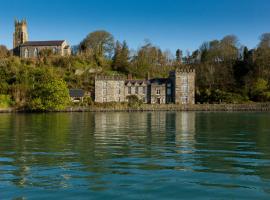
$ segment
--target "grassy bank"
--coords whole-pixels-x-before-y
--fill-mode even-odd
[[[132,112],[139,111],[262,111],[262,112],[266,111],[270,111],[270,103],[254,103],[250,104],[206,104],[184,105],[177,105],[173,104],[167,105],[153,105],[145,104],[137,106],[129,106],[125,104],[117,104],[93,106],[89,107],[70,107],[64,110],[66,112],[103,112],[124,111]]]
[[[218,111],[247,111],[266,112],[270,112],[270,103],[260,103],[238,104],[206,104],[184,105],[168,104],[162,105],[155,105],[145,104],[134,106],[130,106],[127,104],[117,104],[114,103],[110,104],[101,104],[90,106],[71,106],[64,109],[55,112],[120,112],[126,112],[161,111],[203,111],[207,112]],[[28,112],[30,111],[13,108],[0,108],[0,113],[19,112]]]

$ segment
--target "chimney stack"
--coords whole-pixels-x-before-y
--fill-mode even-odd
[[[128,74],[128,80],[132,80],[132,74]]]

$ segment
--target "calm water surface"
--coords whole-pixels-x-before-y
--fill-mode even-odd
[[[162,112],[158,113],[69,113],[47,114],[0,114],[0,199],[96,199],[244,199],[270,199],[270,113],[225,113]]]

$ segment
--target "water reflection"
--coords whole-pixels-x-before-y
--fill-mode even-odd
[[[99,198],[113,196],[112,190],[125,189],[126,195],[130,192],[135,192],[134,197],[145,192],[157,193],[157,197],[169,195],[159,187],[168,188],[175,194],[184,193],[192,196],[187,186],[207,195],[214,188],[220,190],[220,197],[228,195],[228,188],[246,192],[240,195],[252,195],[256,197],[264,197],[269,195],[270,167],[270,134],[269,115],[262,113],[208,113],[182,112],[155,112],[151,113],[69,113],[47,114],[0,114],[0,189],[4,188],[8,197],[16,192],[29,191],[29,188],[46,189],[58,189],[60,197],[62,197],[61,189],[68,190],[74,195],[82,189],[85,193],[91,193],[95,191],[98,196],[100,191],[106,191],[106,195]],[[25,195],[31,197],[35,195],[33,191]],[[254,187],[259,193],[254,192]]]

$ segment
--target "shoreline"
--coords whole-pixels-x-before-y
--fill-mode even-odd
[[[270,112],[270,103],[250,103],[248,104],[205,104],[183,105],[171,104],[157,105],[145,104],[135,107],[129,107],[126,105],[121,104],[109,105],[103,105],[87,107],[80,106],[76,106],[68,107],[65,109],[57,111],[49,111],[52,112],[148,112],[171,111],[189,111],[212,112],[240,112],[238,111],[247,112]],[[0,113],[31,113],[31,111],[24,110],[20,110],[15,108],[3,108],[5,109],[0,109]]]

